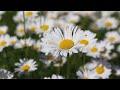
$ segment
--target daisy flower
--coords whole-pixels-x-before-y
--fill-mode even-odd
[[[91,44],[96,43],[97,39],[95,38],[96,34],[93,33],[87,30],[87,31],[82,32],[82,34],[80,34],[80,39],[79,44],[81,47],[79,50],[84,53],[87,53],[88,49]]]
[[[113,29],[117,28],[118,24],[118,21],[114,18],[108,17],[110,18],[106,18],[104,22],[105,26],[105,28],[109,30],[109,29]]]
[[[107,67],[102,64],[99,64],[94,70],[94,71],[100,78],[104,79],[108,79],[111,74],[111,69],[109,68],[105,68]]]
[[[109,17],[107,18],[103,18],[96,20],[96,24],[98,27],[99,28],[106,28],[108,30],[117,28],[118,24],[118,21],[114,18]]]
[[[120,34],[119,33],[115,31],[110,31],[112,32],[107,32],[106,34],[106,38],[109,42],[114,44],[120,42]]]
[[[18,41],[17,37],[15,36],[11,37],[10,38],[10,44],[13,45]]]
[[[25,13],[25,17],[27,18],[31,17],[35,17],[38,16],[38,12],[40,11],[24,11]]]
[[[17,27],[16,31],[16,35],[20,37],[23,37],[25,34],[25,32],[23,24],[19,24]]]
[[[5,69],[0,69],[0,79],[12,79],[14,76],[14,74],[9,71],[8,71]]]
[[[51,31],[54,26],[55,25],[53,20],[48,18],[46,18],[42,16],[39,18],[38,17],[36,21],[38,22],[36,22],[37,26],[37,30],[36,33],[39,34],[41,33],[46,34],[46,33]]]
[[[109,57],[111,56],[109,56],[112,51],[113,48],[114,50],[114,46],[109,42],[105,40],[100,42],[102,46],[101,56],[105,58],[110,59]]]
[[[66,16],[67,17],[66,20],[67,22],[75,24],[76,23],[80,20],[80,17],[78,15],[72,14],[71,13]]]
[[[73,54],[71,53],[78,53],[78,50],[75,48],[77,48],[80,46],[78,45],[77,44],[79,40],[78,35],[79,37],[80,33],[81,30],[76,27],[67,27],[66,29],[62,30],[58,28],[56,28],[44,37],[42,40],[44,42],[43,46],[45,47],[41,50],[46,53],[47,51],[47,53],[50,52],[54,54],[52,55],[59,56],[59,55],[67,57],[68,53],[71,55]]]
[[[0,35],[3,35],[7,33],[8,29],[8,27],[6,26],[0,26]]]
[[[0,52],[4,49],[2,48],[8,47],[10,44],[9,40],[10,42],[10,36],[8,35],[1,35],[0,38]]]
[[[84,70],[78,70],[76,73],[76,74],[78,77],[78,79],[98,79],[100,78],[96,75],[97,74],[92,71],[86,69]]]
[[[42,46],[41,41],[37,40],[39,41],[34,42],[32,48],[32,49],[37,51],[40,52],[42,48]]]
[[[53,19],[57,19],[59,14],[59,11],[48,11],[46,15],[47,18]]]
[[[32,22],[30,22],[26,24],[26,28],[28,29],[25,29],[29,32],[34,33],[36,33],[37,29],[36,23]]]
[[[102,17],[106,18],[111,16],[115,11],[101,11]]]
[[[95,58],[99,58],[100,57],[100,53],[102,49],[101,50],[102,46],[100,43],[94,43],[90,45],[88,49],[87,55]]]
[[[56,60],[54,62],[54,67],[62,67],[67,61],[66,57],[60,57],[56,58]]]
[[[55,59],[56,60],[57,57],[53,56],[50,52],[48,55],[40,55],[40,59],[47,67],[51,65],[52,61],[53,63]]]
[[[37,62],[32,59],[27,59],[23,58],[25,59],[21,59],[20,58],[19,63],[15,63],[15,66],[18,68],[15,68],[15,72],[19,72],[19,74],[26,72],[29,72],[27,73],[32,72],[36,70],[37,70],[37,66],[39,66],[35,63]]]
[[[62,76],[53,74],[51,77],[44,77],[44,79],[64,79],[64,77]]]
[[[22,39],[16,42],[14,46],[15,49],[24,48],[25,47],[29,47],[33,45],[34,42],[35,41],[30,38],[27,39]]]

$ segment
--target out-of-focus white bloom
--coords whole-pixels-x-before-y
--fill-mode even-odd
[[[48,18],[46,18],[42,16],[41,17],[36,19],[37,23],[36,21],[37,26],[37,30],[36,33],[38,34],[42,33],[45,34],[49,32],[53,29],[54,25],[55,25],[53,20]]]
[[[8,27],[4,25],[5,26],[0,26],[0,35],[3,35],[7,33],[8,29]]]
[[[67,60],[66,61],[66,57],[58,57],[56,61],[54,62],[54,66],[57,67],[61,67],[65,64]]]
[[[10,36],[8,35],[1,35],[0,38],[0,52],[4,49],[2,48],[8,47],[10,44]]]
[[[79,50],[84,53],[87,53],[90,45],[94,43],[96,43],[97,39],[94,37],[97,35],[93,33],[87,30],[88,31],[81,32],[79,44],[81,47]]]
[[[112,32],[107,32],[106,34],[106,38],[109,42],[114,44],[120,42],[120,34],[119,33],[115,31],[110,31]]]
[[[92,71],[86,69],[84,70],[78,70],[76,73],[78,77],[78,79],[98,79],[100,78],[96,75],[97,74]]]
[[[10,38],[10,44],[13,45],[18,41],[17,37],[15,36],[11,37]]]
[[[88,49],[87,55],[92,57],[96,58],[100,57],[100,53],[102,49],[101,50],[102,46],[100,43],[94,43],[90,45]]]
[[[108,79],[111,74],[111,69],[110,68],[106,68],[103,64],[99,64],[94,70],[94,71],[100,78],[104,79]]]
[[[53,74],[51,77],[44,77],[44,79],[64,79],[64,77],[62,76]]]
[[[117,28],[118,24],[118,21],[114,18],[110,17],[106,18],[103,18],[96,20],[96,24],[98,28],[104,28],[108,30]]]
[[[109,17],[116,11],[101,11],[102,17],[107,18],[105,17]]]
[[[34,42],[35,41],[30,38],[27,39],[22,39],[16,42],[14,46],[15,49],[24,48],[25,47],[29,47],[33,45]]]
[[[0,69],[0,79],[12,79],[14,76],[14,74],[9,71],[8,71],[5,69]]]
[[[114,50],[114,46],[109,42],[105,40],[100,42],[102,46],[101,50],[102,48],[101,52],[101,56],[106,59],[110,59],[110,54],[112,51],[113,48]]]
[[[20,37],[23,37],[25,34],[25,32],[23,24],[19,24],[16,29],[16,35]]]
[[[33,43],[33,48],[32,46],[33,50],[35,50],[39,52],[41,51],[42,47],[41,41],[37,40],[39,41],[37,41]]]

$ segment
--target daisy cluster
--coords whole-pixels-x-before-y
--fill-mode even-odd
[[[101,79],[109,79],[118,77],[119,79],[120,73],[119,61],[120,45],[120,11],[19,11],[15,12],[11,11],[0,11],[0,53],[1,57],[0,62],[1,63],[0,76],[1,79],[26,79],[26,78],[30,79],[34,78],[47,79]],[[7,18],[8,13],[12,17]],[[12,20],[5,23],[5,21]]]

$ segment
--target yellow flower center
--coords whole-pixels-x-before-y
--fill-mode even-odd
[[[47,31],[49,27],[48,25],[44,25],[40,27],[42,30],[43,31]]]
[[[63,62],[64,61],[60,60],[56,62],[56,64],[60,64],[60,66]]]
[[[69,21],[72,23],[76,23],[76,21],[74,20]]]
[[[33,15],[33,12],[29,11],[25,13],[26,17],[27,15],[28,17]]]
[[[33,48],[34,50],[38,50],[40,48],[35,45],[33,45]]]
[[[5,41],[1,41],[0,44],[0,46],[4,46],[8,43]]]
[[[21,29],[19,29],[20,34],[21,33],[24,33],[25,32],[23,28]]]
[[[32,32],[35,32],[36,28],[35,26],[32,26],[31,29]]]
[[[6,33],[4,31],[0,31],[0,35],[2,35]]]
[[[73,41],[69,39],[64,39],[66,40],[61,41],[59,47],[62,49],[66,49],[64,50],[69,49],[70,49],[74,46],[74,42]]]
[[[96,72],[99,74],[101,74],[105,71],[103,66],[99,66],[96,68]]]
[[[83,79],[90,79],[88,77],[84,77]]]
[[[91,47],[91,52],[95,53],[96,52],[99,50],[95,47],[93,47],[92,49]]]
[[[109,40],[111,42],[115,41],[115,37],[110,37]]]
[[[110,22],[106,22],[105,25],[107,27],[111,27],[112,25],[112,23]]]
[[[13,45],[14,44],[15,44],[16,41],[13,40],[9,42]]]
[[[83,45],[87,46],[89,42],[87,40],[83,39],[84,40],[80,40],[80,44],[85,44]]]
[[[28,71],[30,68],[30,66],[26,65],[22,67],[23,72],[24,71]]]
[[[47,56],[47,59],[51,61],[54,60],[54,56],[50,55],[52,56]]]

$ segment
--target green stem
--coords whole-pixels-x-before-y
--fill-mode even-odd
[[[67,58],[68,61],[67,66],[67,73],[66,76],[67,74],[66,79],[69,79],[70,73],[70,66],[69,55]]]

